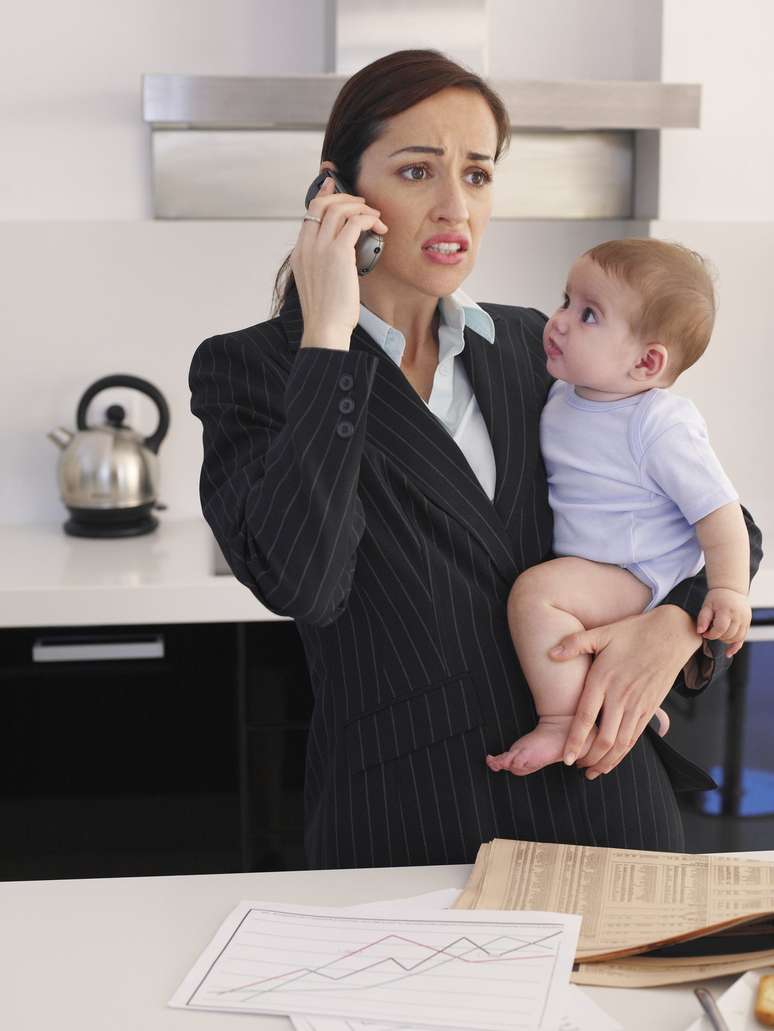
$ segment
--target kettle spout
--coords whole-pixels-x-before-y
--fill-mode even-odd
[[[61,449],[65,449],[73,438],[75,434],[69,430],[63,427],[59,427],[46,434],[47,438],[57,445]]]

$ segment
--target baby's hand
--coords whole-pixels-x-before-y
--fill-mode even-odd
[[[697,620],[696,631],[706,639],[711,640],[719,639],[731,645],[725,653],[728,658],[733,655],[741,648],[751,623],[751,608],[745,595],[731,589],[715,588],[708,591]]]

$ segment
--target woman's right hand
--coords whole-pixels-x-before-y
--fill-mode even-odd
[[[304,322],[304,330],[301,346],[312,346],[348,350],[351,334],[359,318],[360,295],[354,248],[362,231],[371,230],[384,235],[389,229],[379,218],[379,211],[367,205],[362,197],[333,192],[333,180],[328,178],[309,205],[308,214],[322,218],[320,223],[309,220],[303,222],[291,260],[291,267],[298,289]]]

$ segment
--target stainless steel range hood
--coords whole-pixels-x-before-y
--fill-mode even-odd
[[[224,77],[148,74],[143,77],[143,117],[150,126],[155,214],[157,218],[297,218],[303,209],[303,198],[319,164],[324,127],[338,91],[355,69],[380,55],[402,47],[427,45],[406,33],[407,18],[396,17],[407,0],[393,2],[391,18],[384,15],[383,0],[337,0],[337,74],[277,77]],[[497,167],[494,218],[621,218],[654,216],[659,131],[666,129],[699,127],[701,86],[630,81],[544,82],[494,79],[492,83],[507,105],[513,130],[510,152]],[[486,0],[424,0],[433,25],[447,28],[432,45],[480,72],[486,72]],[[378,39],[382,49],[365,48],[361,41]]]
[[[143,77],[143,117],[154,129],[243,130],[270,129],[297,130],[323,130],[335,98],[348,77],[337,74],[277,77],[239,77],[148,74]],[[571,81],[549,82],[494,79],[490,82],[506,103],[514,130],[542,129],[565,130],[629,130],[698,127],[701,86],[637,81]]]

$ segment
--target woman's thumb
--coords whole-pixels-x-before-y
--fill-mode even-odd
[[[565,636],[556,646],[549,650],[550,658],[561,660],[575,657],[581,654],[590,654],[596,651],[596,641],[592,631],[582,631]]]

